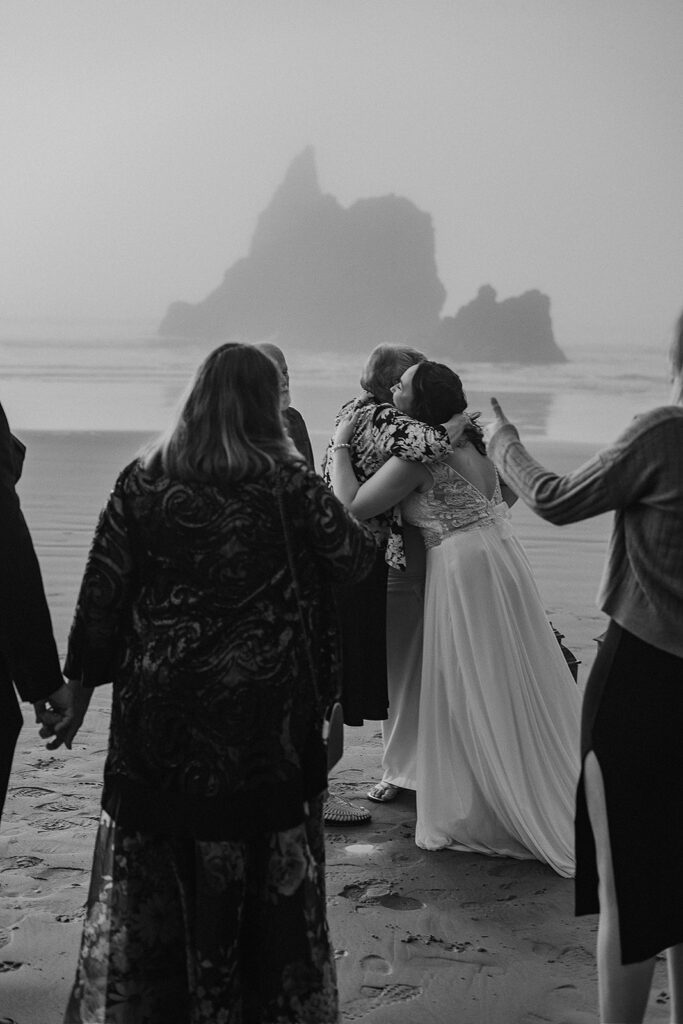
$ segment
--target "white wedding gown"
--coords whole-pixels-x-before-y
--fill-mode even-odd
[[[573,835],[574,801],[579,772],[580,695],[549,623],[524,550],[512,531],[509,512],[497,484],[491,500],[445,463],[432,467],[434,489],[410,495],[403,504],[404,517],[421,529],[427,549],[427,561],[422,672],[417,753],[417,845],[430,851],[443,848],[546,862],[558,873],[569,878],[574,872]]]

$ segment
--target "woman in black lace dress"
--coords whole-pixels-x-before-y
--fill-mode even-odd
[[[337,633],[328,593],[331,583],[359,581],[374,563],[376,545],[369,531],[352,519],[315,473],[307,470],[285,434],[279,408],[279,378],[273,362],[251,346],[228,344],[216,349],[200,368],[174,423],[163,437],[121,473],[95,532],[70,636],[65,674],[77,682],[82,712],[94,686],[113,682],[112,716],[99,828],[79,964],[65,1020],[168,1024],[307,1022],[330,1024],[338,1018],[334,965],[326,924],[321,796],[327,785],[321,733],[323,711],[336,689]],[[292,542],[288,559],[283,519]],[[294,592],[293,571],[298,580],[300,605]]]

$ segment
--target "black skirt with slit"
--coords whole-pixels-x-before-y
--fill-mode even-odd
[[[683,941],[683,659],[651,646],[611,621],[590,675],[585,690],[582,719],[582,765],[591,750],[597,758],[603,777],[619,918],[622,960],[624,964],[639,962]],[[577,794],[575,906],[577,915],[599,912],[596,854],[586,803],[582,772]]]

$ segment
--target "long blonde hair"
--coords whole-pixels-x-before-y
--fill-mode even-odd
[[[147,469],[161,469],[167,476],[189,482],[219,483],[257,476],[273,467],[275,463],[293,457],[293,447],[286,431],[280,411],[280,377],[277,369],[269,358],[252,346],[238,343],[226,343],[213,350],[200,366],[180,402],[177,413],[165,431],[145,449],[140,459]]]

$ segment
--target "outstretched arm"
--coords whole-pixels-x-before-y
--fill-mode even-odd
[[[639,499],[647,490],[654,463],[637,423],[630,426],[612,446],[601,451],[571,473],[561,475],[551,472],[535,460],[522,444],[516,427],[508,420],[496,399],[492,397],[491,402],[495,419],[486,429],[490,456],[500,472],[529,507],[541,517],[557,525],[577,522],[629,504]],[[656,431],[652,429],[649,444],[657,451]]]

